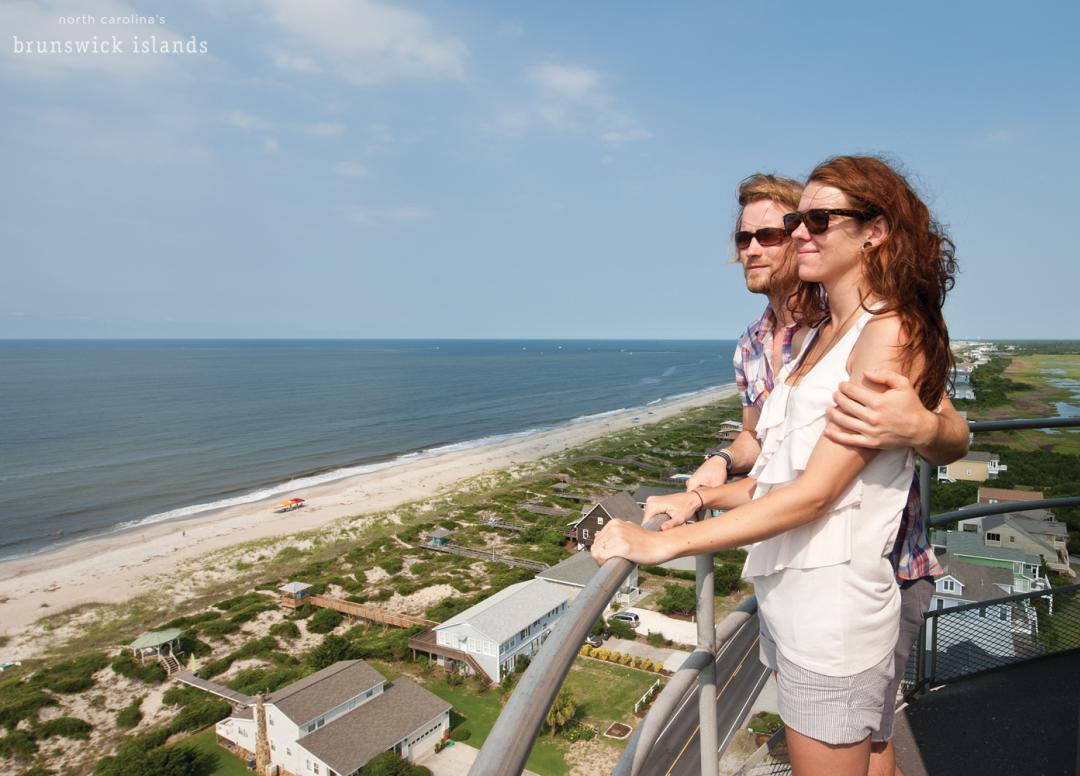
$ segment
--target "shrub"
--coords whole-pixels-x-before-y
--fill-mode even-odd
[[[169,621],[163,627],[164,629],[175,628],[185,628],[191,625],[211,620],[220,618],[220,612],[214,611],[206,611],[201,613],[193,615],[179,617]]]
[[[611,650],[602,647],[600,648],[596,648],[593,653],[593,657],[597,658],[597,659],[606,661],[611,653]]]
[[[86,740],[94,727],[82,719],[64,716],[56,718],[43,723],[34,728],[33,733],[37,738],[46,739],[55,736],[60,736],[71,739]]]
[[[388,751],[380,754],[368,761],[359,771],[360,776],[430,776],[431,771],[425,767],[411,764],[392,751]]]
[[[633,640],[636,638],[636,632],[629,624],[617,619],[610,619],[607,626],[613,636],[620,639]]]
[[[642,662],[640,666],[642,670],[649,671],[653,670],[653,664],[650,658],[645,658]]]
[[[646,640],[649,645],[655,647],[663,647],[672,645],[672,641],[666,638],[662,633],[649,631]]]
[[[324,634],[329,633],[335,629],[344,619],[344,615],[334,609],[320,608],[308,621],[306,627],[309,633]]]
[[[714,576],[714,589],[715,595],[722,596],[741,591],[743,585],[742,574],[742,567],[737,564],[716,564]]]
[[[277,623],[270,627],[269,632],[270,635],[291,640],[300,636],[300,631],[294,622],[286,620],[281,622]]]
[[[515,661],[515,665],[514,669],[516,673],[522,673],[527,669],[531,662],[530,657],[525,655],[518,655]]]
[[[111,667],[114,672],[125,677],[138,680],[150,684],[158,684],[166,679],[166,673],[158,662],[142,663],[130,653],[124,652],[112,661]]]
[[[664,669],[663,662],[658,662],[653,665],[652,670],[656,673],[661,673]]]
[[[310,604],[305,603],[295,609],[290,619],[297,620],[305,619],[311,616],[316,612],[316,608]]]
[[[231,706],[227,701],[211,696],[203,695],[200,699],[185,705],[179,714],[172,721],[167,729],[170,734],[191,730],[196,730],[214,723],[229,716],[231,712]]]
[[[136,727],[141,720],[143,716],[141,712],[141,705],[143,698],[137,697],[126,707],[117,714],[117,724],[119,728],[126,730]]]
[[[239,630],[239,625],[229,620],[212,620],[200,623],[196,626],[199,633],[209,636],[221,636],[233,633]]]
[[[166,690],[162,697],[162,704],[169,706],[182,706],[191,702],[204,695],[201,691],[189,686],[176,685]]]
[[[247,695],[255,695],[261,692],[271,692],[298,679],[302,673],[301,668],[288,666],[280,666],[272,669],[253,667],[240,672],[226,685],[231,689]]]
[[[634,656],[632,664],[633,668],[640,668],[642,665],[642,658],[639,656]]]
[[[629,654],[624,654],[621,659],[620,662],[622,665],[627,666],[631,664],[633,659],[633,656]]]
[[[621,660],[622,655],[619,651],[613,650],[609,652],[609,653],[606,659],[610,662],[616,663]]]
[[[311,651],[307,656],[307,661],[316,671],[329,666],[338,661],[348,659],[351,646],[348,641],[343,637],[330,634],[325,637],[318,647]]]
[[[677,613],[688,614],[696,611],[696,596],[694,590],[689,587],[671,583],[664,585],[664,594],[656,601],[662,612],[667,613]]]
[[[461,725],[450,732],[450,739],[459,742],[463,742],[469,739],[471,735],[471,731],[469,727],[465,725]]]
[[[42,686],[57,693],[75,693],[85,691],[94,685],[93,674],[109,665],[109,659],[104,653],[95,652],[65,661],[39,671],[30,678],[31,685]]]
[[[24,730],[13,730],[0,740],[0,757],[7,759],[29,759],[37,750],[37,744],[33,735]]]
[[[10,680],[0,684],[0,725],[12,731],[20,721],[29,718],[36,718],[39,709],[49,706],[57,706],[57,701],[49,695],[38,688],[18,680]]]
[[[391,556],[379,561],[378,566],[392,576],[397,574],[403,569],[403,559],[399,556]]]
[[[589,657],[593,648],[587,644],[583,644],[579,650],[579,655]]]

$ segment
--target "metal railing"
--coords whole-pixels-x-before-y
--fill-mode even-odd
[[[635,565],[625,559],[613,558],[607,561],[573,602],[533,660],[494,726],[470,771],[470,776],[516,776],[521,773],[551,704],[566,677],[586,635]],[[757,609],[756,599],[751,596],[714,628],[713,555],[698,556],[696,566],[698,646],[663,687],[642,723],[637,727],[615,769],[614,776],[639,776],[661,733],[688,692],[696,683],[699,689],[701,773],[715,776],[718,766],[715,694],[716,681],[715,670],[716,652]],[[1080,497],[977,506],[932,517],[927,522],[934,526],[983,515],[1080,505]],[[969,423],[970,432],[1068,427],[1080,427],[1079,418],[1044,418]],[[923,461],[919,475],[925,515],[929,513],[931,467]],[[1080,600],[1074,598],[1079,585],[1056,590],[1071,595],[1068,610],[1080,609]],[[1019,599],[1036,599],[1057,593],[1045,590],[1013,597]],[[644,526],[654,531],[667,517],[660,515]],[[978,604],[968,607],[956,607],[945,612],[979,608]],[[1068,625],[1065,640],[1072,638],[1072,624]]]

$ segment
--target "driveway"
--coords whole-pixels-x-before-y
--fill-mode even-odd
[[[467,776],[468,772],[479,753],[478,749],[467,744],[453,741],[453,745],[446,748],[439,752],[417,762],[431,770],[433,776]],[[522,772],[526,776],[538,776],[534,773],[526,770]]]
[[[678,669],[690,654],[689,652],[668,647],[655,647],[643,642],[612,638],[604,642],[604,647],[644,659],[648,658],[654,663],[659,662],[663,664],[664,668],[674,671]]]
[[[674,642],[681,645],[694,646],[697,642],[697,627],[695,623],[678,620],[650,610],[638,608],[632,608],[621,611],[629,611],[638,615],[640,619],[640,624],[636,631],[643,636],[650,632],[658,632]]]

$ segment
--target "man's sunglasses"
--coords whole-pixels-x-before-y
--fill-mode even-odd
[[[773,227],[775,228],[765,228],[759,229],[753,232],[747,231],[737,231],[734,236],[735,245],[738,250],[744,250],[748,248],[752,240],[756,239],[761,247],[770,247],[779,245],[788,239],[789,233],[783,228]]]
[[[817,208],[804,211],[796,211],[787,213],[783,216],[784,230],[789,236],[797,229],[800,224],[805,224],[810,234],[821,234],[827,231],[832,216],[848,216],[864,221],[874,217],[878,213],[871,211],[862,211],[850,209],[823,209]]]

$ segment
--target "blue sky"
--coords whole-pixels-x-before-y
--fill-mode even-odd
[[[0,337],[384,337],[733,338],[762,308],[728,262],[737,181],[760,169],[800,177],[835,152],[879,152],[901,162],[957,242],[961,273],[946,310],[953,337],[1080,338],[1075,307],[1080,261],[1073,232],[1080,175],[1077,27],[1080,13],[1072,3],[861,3],[457,2],[398,3],[339,0],[193,0],[189,2],[6,0],[0,8],[0,162],[0,263],[6,299],[0,307]],[[122,54],[19,54],[16,41],[86,40],[119,37]],[[132,36],[143,40],[206,43],[206,53],[134,53]],[[104,24],[101,17],[162,16],[165,24]],[[96,24],[60,24],[60,16],[94,15]]]

